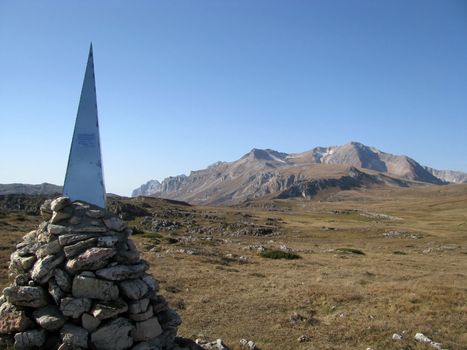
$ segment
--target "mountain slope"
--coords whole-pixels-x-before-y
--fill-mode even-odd
[[[149,195],[186,201],[197,204],[232,204],[266,196],[274,198],[302,197],[309,198],[324,190],[338,190],[385,185],[394,186],[411,186],[423,184],[446,184],[446,179],[462,181],[464,172],[453,176],[450,172],[444,172],[424,167],[410,157],[389,154],[356,142],[352,142],[341,146],[320,147],[301,153],[288,154],[268,149],[253,149],[238,160],[231,162],[218,162],[205,169],[190,172],[190,176],[184,175],[166,178],[160,183],[153,179],[133,192],[133,196],[142,195]]]

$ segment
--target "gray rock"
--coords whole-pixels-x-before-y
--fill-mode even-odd
[[[64,196],[54,199],[50,204],[50,210],[57,212],[70,205],[71,203],[70,198]]]
[[[134,244],[131,240],[127,240],[126,242],[119,242],[117,245],[117,251],[116,261],[117,261],[122,264],[133,264],[137,263],[140,259],[140,255]]]
[[[34,329],[34,330],[25,331],[25,332],[16,333],[14,337],[15,341],[14,345],[16,350],[29,350],[34,348],[41,347],[45,343],[46,339],[46,330],[38,330]]]
[[[68,227],[60,225],[54,224],[49,224],[47,227],[47,232],[51,234],[58,235],[69,233],[70,233],[71,230]]]
[[[52,211],[51,206],[52,199],[47,199],[40,207],[40,212],[43,219],[47,221],[48,220],[50,219],[52,215]]]
[[[33,317],[38,324],[43,328],[48,331],[55,331],[59,329],[64,325],[66,320],[64,316],[60,311],[55,305],[49,305],[38,309],[33,312]]]
[[[61,312],[62,311],[63,315],[74,318],[79,318],[84,312],[88,312],[91,308],[91,300],[86,298],[76,298],[66,297],[61,300],[60,307]]]
[[[57,268],[54,271],[54,276],[58,286],[65,292],[70,292],[71,290],[72,282],[70,277],[64,270]]]
[[[159,290],[159,285],[152,275],[146,274],[141,278],[148,286],[151,291],[158,292]]]
[[[62,339],[63,344],[65,344],[72,348],[81,348],[88,349],[88,331],[83,328],[77,326],[70,323],[66,323],[60,331],[60,335]]]
[[[90,248],[81,254],[77,257],[68,261],[66,265],[67,269],[71,272],[74,273],[85,270],[96,270],[102,268],[108,264],[108,260],[116,254],[116,250],[112,248]]]
[[[14,284],[16,286],[27,286],[29,281],[29,279],[27,275],[23,273],[24,274],[19,274],[15,277]]]
[[[24,306],[28,307],[37,308],[47,305],[47,298],[45,290],[41,287],[21,286],[12,286],[4,289],[3,293],[7,297],[7,301],[17,306]]]
[[[131,314],[136,314],[145,312],[148,308],[150,300],[148,299],[150,298],[144,298],[139,300],[130,302],[128,312]]]
[[[92,238],[97,236],[97,234],[91,233],[83,233],[79,234],[73,233],[68,233],[70,234],[65,234],[58,237],[60,245],[64,246],[69,245],[75,244],[75,243]]]
[[[81,323],[83,327],[84,328],[90,332],[92,332],[96,330],[99,326],[101,324],[101,320],[87,313],[83,313],[82,317],[81,318]]]
[[[19,252],[15,252],[11,254],[10,259],[10,263],[9,267],[10,271],[18,273],[25,272],[29,271],[32,267],[36,261],[36,256],[32,255],[28,256],[21,256],[17,253]]]
[[[49,293],[52,297],[55,302],[56,305],[60,305],[61,300],[64,296],[65,292],[59,287],[54,277],[49,280],[48,287],[48,291]]]
[[[7,302],[3,302],[0,307],[0,334],[10,334],[23,331],[29,328],[33,325],[33,322],[27,317],[26,312],[18,308],[14,305]]]
[[[176,328],[181,325],[182,321],[179,315],[174,310],[170,309],[167,310],[158,314],[158,318],[164,329],[171,328]]]
[[[162,334],[162,328],[157,318],[154,317],[142,322],[136,322],[135,327],[131,334],[135,342],[141,341],[145,341],[153,339]]]
[[[83,240],[71,245],[67,245],[63,248],[64,250],[65,256],[68,258],[72,258],[80,254],[86,250],[92,247],[95,247],[97,242],[97,238],[88,238],[90,239]]]
[[[120,281],[123,280],[141,277],[148,268],[148,264],[143,261],[139,263],[132,265],[118,265],[111,267],[100,269],[96,271],[97,276],[110,280]]]
[[[102,236],[97,238],[97,246],[100,247],[113,247],[117,244],[118,240],[118,237],[114,236]]]
[[[102,226],[83,226],[81,227],[77,227],[73,229],[74,232],[79,233],[105,233],[108,231],[106,227]]]
[[[102,218],[106,215],[105,214],[102,210],[96,209],[91,209],[87,211],[86,210],[86,215],[91,218],[98,219]]]
[[[58,211],[54,211],[51,220],[50,218],[50,223],[53,224],[55,224],[63,220],[71,218],[73,214],[72,208],[64,208],[63,210],[56,212]]]
[[[133,321],[139,322],[147,320],[152,317],[154,316],[153,309],[152,305],[149,305],[146,311],[141,313],[134,314],[130,314],[128,317]]]
[[[91,334],[91,342],[95,348],[102,350],[123,350],[128,348],[132,346],[133,342],[133,338],[128,335],[133,329],[133,325],[127,319],[123,318],[117,318],[108,324],[99,328],[98,330]]]
[[[128,310],[128,305],[121,299],[105,302],[99,302],[92,308],[91,313],[93,316],[101,320],[113,317],[125,312]]]
[[[47,276],[51,273],[53,269],[64,261],[64,255],[49,255],[40,259],[35,263],[31,273],[31,278],[35,281],[39,281],[42,283],[46,283],[48,280]],[[43,279],[46,278],[46,280]]]
[[[112,216],[112,217],[103,220],[106,227],[110,230],[119,232],[124,231],[127,227],[126,223],[120,219],[116,217]]]
[[[108,301],[117,299],[119,294],[119,289],[113,282],[95,278],[79,275],[75,276],[73,280],[72,293],[75,298],[89,298],[102,300],[104,301]]]
[[[54,255],[60,253],[62,249],[60,245],[58,240],[54,240],[50,242],[43,245],[39,248],[37,249],[36,253],[36,257],[38,258],[42,258],[48,255]]]
[[[134,279],[130,280],[126,280],[119,283],[119,287],[121,292],[122,292],[122,295],[129,299],[134,300],[138,300],[142,298],[147,293],[149,289],[146,283],[145,283],[140,279]]]

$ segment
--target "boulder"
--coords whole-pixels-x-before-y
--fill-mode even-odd
[[[78,326],[74,325],[70,323],[66,323],[60,331],[60,335],[62,340],[62,343],[67,345],[73,349],[80,348],[88,349],[88,336],[89,334],[87,330]]]
[[[96,275],[109,280],[118,281],[135,278],[141,277],[148,268],[148,264],[143,261],[139,263],[132,265],[118,265],[110,267],[103,268],[96,271]]]
[[[46,331],[42,329],[42,330],[35,329],[27,331],[24,332],[16,333],[14,337],[15,341],[14,345],[16,350],[29,350],[34,348],[41,347],[45,343],[46,339]]]
[[[50,210],[55,212],[59,211],[68,206],[71,204],[70,198],[65,196],[61,196],[63,197],[59,197],[50,202]]]
[[[130,302],[128,312],[131,314],[136,314],[141,313],[146,311],[149,305],[150,300],[148,299],[150,298],[144,298],[142,299]]]
[[[121,292],[122,292],[122,295],[131,300],[138,300],[145,296],[149,289],[146,283],[144,282],[140,279],[134,279],[130,280],[126,280],[119,283],[119,287]]]
[[[162,329],[157,318],[154,317],[142,322],[136,322],[135,327],[131,334],[135,342],[141,341],[145,341],[153,339],[162,334]]]
[[[120,219],[114,216],[111,217],[106,219],[104,219],[104,223],[109,230],[120,232],[125,230],[127,227],[126,223]]]
[[[72,289],[72,293],[75,298],[88,298],[97,299],[105,301],[108,301],[117,299],[119,294],[119,289],[113,282],[86,276],[79,275],[74,277],[73,282]]]
[[[100,302],[94,305],[90,313],[95,317],[100,320],[101,320],[113,317],[123,313],[127,312],[128,308],[128,304],[121,299],[112,301],[104,302]]]
[[[74,318],[79,318],[84,312],[88,312],[91,308],[91,300],[86,298],[76,298],[66,297],[61,300],[60,307],[61,312],[62,311],[63,315]]]
[[[92,332],[96,330],[99,326],[101,324],[101,320],[87,313],[83,313],[81,317],[81,323],[83,327],[84,328],[90,332]]]
[[[0,334],[6,334],[20,332],[24,331],[32,326],[33,322],[28,318],[25,311],[21,310],[14,305],[5,301],[0,307]]]
[[[88,249],[96,246],[97,240],[96,238],[88,238],[90,239],[83,240],[71,245],[68,245],[63,248],[65,255],[68,259],[76,256]]]
[[[38,260],[34,265],[31,274],[31,278],[35,281],[39,281],[42,283],[48,282],[48,278],[52,277],[51,273],[54,268],[64,261],[64,255],[49,255],[45,257]]]
[[[102,350],[123,350],[128,348],[132,346],[133,342],[133,338],[128,335],[133,330],[134,326],[127,319],[120,317],[101,327],[91,334],[91,344],[96,348]]]
[[[23,306],[27,307],[38,308],[47,305],[47,298],[45,290],[39,286],[35,287],[29,286],[13,286],[5,288],[3,292],[9,302],[17,306]]]
[[[64,270],[57,268],[54,271],[54,277],[57,284],[64,292],[70,292],[71,290],[72,282],[70,277]]]
[[[59,329],[64,325],[66,320],[64,316],[60,310],[54,305],[49,305],[38,309],[33,312],[33,317],[36,322],[43,328],[48,331],[55,331]]]
[[[75,273],[85,270],[96,270],[104,267],[108,264],[108,260],[116,254],[116,250],[112,248],[99,248],[91,248],[86,251],[75,258],[67,261],[66,266],[70,272]]]

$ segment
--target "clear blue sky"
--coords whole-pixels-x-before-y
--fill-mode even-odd
[[[158,179],[202,168],[218,160],[234,161],[252,148],[270,148],[286,152],[301,152],[315,147],[342,144],[354,140],[397,154],[407,154],[423,164],[444,169],[467,170],[467,1],[463,0],[339,0],[267,0],[65,1],[42,1],[0,0],[0,183],[63,183],[70,144],[90,41],[94,47],[99,113],[106,185],[110,192],[129,195],[132,189],[152,178]]]

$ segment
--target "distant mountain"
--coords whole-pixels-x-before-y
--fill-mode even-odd
[[[443,181],[451,183],[467,183],[467,173],[458,171],[446,170],[439,170],[428,167],[424,168],[431,173],[431,174],[440,179]]]
[[[238,160],[231,162],[218,162],[205,169],[191,172],[189,176],[183,175],[165,178],[161,183],[152,180],[133,191],[133,196],[141,195],[154,196],[185,201],[197,204],[231,204],[266,196],[274,198],[302,197],[310,198],[325,190],[329,191],[381,185],[400,186],[409,186],[424,184],[443,184],[447,181],[460,182],[467,174],[463,173],[450,177],[439,171],[424,167],[409,157],[393,155],[356,142],[352,142],[341,146],[320,147],[301,153],[289,154],[268,149],[253,149]]]
[[[49,195],[58,193],[62,193],[62,188],[63,187],[47,183],[38,184],[34,185],[28,184],[14,183],[12,184],[0,184],[0,195],[13,194],[17,194],[40,195]]]

